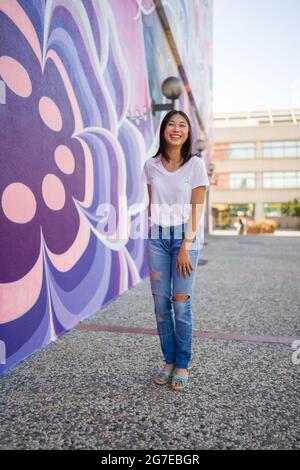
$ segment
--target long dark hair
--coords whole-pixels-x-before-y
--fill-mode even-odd
[[[172,110],[165,115],[162,121],[160,129],[160,137],[159,148],[157,152],[153,157],[154,158],[160,154],[168,161],[170,161],[170,157],[168,155],[167,150],[167,146],[164,135],[165,129],[169,121],[174,115],[178,114],[182,116],[186,121],[189,129],[188,136],[181,148],[181,156],[183,161],[180,166],[182,166],[191,158],[192,154],[192,133],[191,124],[189,118],[185,112],[178,110]]]

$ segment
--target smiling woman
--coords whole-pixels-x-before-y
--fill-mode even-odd
[[[169,169],[172,171],[187,162],[191,157],[192,134],[190,122],[187,115],[182,111],[172,110],[164,118],[161,124],[160,131],[160,142],[158,151],[153,158],[161,154],[165,162],[170,164]]]
[[[191,125],[188,117],[183,111],[171,111],[163,119],[160,130],[160,145],[156,155],[145,162],[144,177],[148,185],[149,205],[148,260],[152,293],[161,348],[165,362],[164,367],[153,375],[154,382],[159,385],[164,385],[171,381],[172,390],[186,390],[188,383],[188,367],[191,359],[192,343],[192,295],[195,278],[195,273],[200,251],[200,243],[198,231],[205,199],[205,193],[209,186],[209,181],[203,160],[191,154]],[[174,319],[172,312],[172,304],[174,309]]]
[[[169,146],[178,146],[180,143],[182,146],[187,139],[189,134],[189,127],[187,122],[179,114],[175,114],[168,122],[165,129],[165,140]]]

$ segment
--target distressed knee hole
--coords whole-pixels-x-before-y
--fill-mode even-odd
[[[162,273],[158,272],[151,272],[150,274],[151,280],[155,281],[160,280],[160,274]]]
[[[165,292],[154,292],[156,293],[152,292],[153,297],[154,296],[163,297],[165,296]]]
[[[186,294],[175,294],[172,299],[174,301],[178,301],[176,302],[180,301],[178,302],[187,301],[190,297],[190,296]]]

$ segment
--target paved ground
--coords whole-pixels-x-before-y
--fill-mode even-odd
[[[282,228],[274,230],[276,231],[270,236],[274,237],[300,237],[300,230],[287,229],[283,229]],[[233,236],[237,235],[237,230],[235,229],[216,229],[214,230],[213,231],[213,235],[219,235],[224,236],[228,235],[229,236]]]
[[[161,364],[158,336],[154,335],[155,327],[149,281],[144,281],[85,322],[81,327],[67,334],[44,350],[33,355],[0,380],[0,449],[157,449],[300,449],[299,424],[299,380],[300,364],[293,363],[291,342],[300,335],[300,237],[247,236],[210,236],[201,256],[202,264],[198,268],[194,300],[195,335],[194,342],[194,357],[190,372],[190,390],[186,393],[174,392],[167,388],[161,388],[150,382],[151,372]]]

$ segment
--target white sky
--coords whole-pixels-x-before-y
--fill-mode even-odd
[[[248,111],[296,107],[300,108],[300,0],[213,0],[214,7],[213,30],[213,73],[214,113],[223,112]]]

